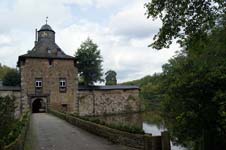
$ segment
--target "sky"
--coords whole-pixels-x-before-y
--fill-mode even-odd
[[[48,16],[48,23],[56,33],[56,42],[66,54],[73,56],[79,47],[81,43],[89,37],[99,46],[104,61],[103,66],[104,72],[111,69],[116,71],[118,82],[123,82],[141,78],[147,75],[151,75],[162,71],[161,66],[167,62],[175,53],[180,47],[174,43],[169,49],[165,49],[158,51],[147,46],[153,42],[153,37],[159,30],[162,24],[160,20],[146,19],[144,4],[148,0],[0,0],[0,63],[12,67],[16,67],[18,56],[26,53],[26,52],[34,47],[35,33],[35,28],[40,29],[45,22],[46,16]]]

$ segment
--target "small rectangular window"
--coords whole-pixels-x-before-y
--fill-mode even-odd
[[[53,60],[49,59],[48,62],[49,62],[49,66],[52,66]]]
[[[67,87],[66,83],[66,79],[64,78],[60,78],[59,83],[59,88],[60,92],[66,92],[66,87]]]
[[[42,80],[40,79],[36,79],[36,88],[41,88],[42,86]]]

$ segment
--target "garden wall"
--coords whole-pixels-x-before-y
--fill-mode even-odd
[[[82,116],[96,116],[110,114],[118,114],[123,113],[138,112],[140,111],[141,103],[140,99],[139,98],[139,90],[138,88],[134,89],[115,89],[111,88],[113,89],[98,89],[86,90],[88,89],[80,90],[78,91],[79,115]]]

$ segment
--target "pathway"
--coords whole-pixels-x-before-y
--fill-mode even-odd
[[[87,132],[66,122],[66,121],[60,119],[56,117],[46,113],[35,113],[37,114],[32,114],[31,119],[30,128],[25,145],[25,150],[132,150],[128,148],[120,145],[117,145],[113,144],[105,139],[102,138]]]

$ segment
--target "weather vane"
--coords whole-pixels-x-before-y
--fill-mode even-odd
[[[46,18],[46,25],[48,22],[48,15]]]

